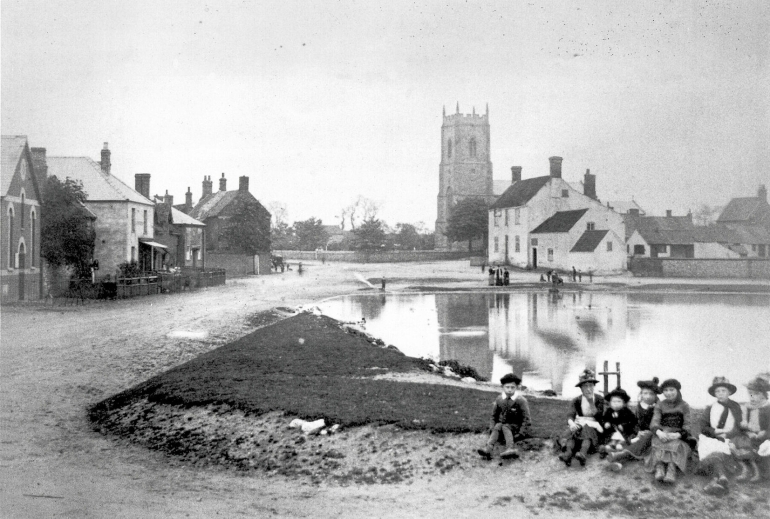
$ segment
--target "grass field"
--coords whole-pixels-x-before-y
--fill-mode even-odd
[[[143,398],[153,402],[187,407],[214,404],[226,404],[250,414],[261,415],[275,410],[306,419],[325,418],[327,422],[350,426],[370,424],[395,424],[404,429],[420,429],[438,432],[478,432],[486,430],[489,424],[493,394],[469,388],[373,379],[374,375],[386,372],[406,372],[424,368],[425,363],[418,359],[403,356],[398,352],[370,345],[365,339],[347,334],[329,317],[301,314],[260,329],[236,341],[203,355],[97,404],[91,410],[91,419],[97,423],[104,413]],[[545,398],[528,397],[532,414],[533,436],[547,438],[560,431],[566,420],[567,402]]]

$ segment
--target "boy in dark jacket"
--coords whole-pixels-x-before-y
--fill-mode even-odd
[[[501,458],[518,458],[519,454],[515,447],[514,442],[527,436],[531,423],[528,403],[519,390],[521,379],[513,374],[507,374],[501,378],[503,393],[495,400],[492,417],[491,432],[486,446],[478,449],[478,453],[485,459],[491,459],[493,450],[501,432],[505,440],[506,448],[501,454]]]
[[[599,447],[600,457],[604,458],[608,453],[621,451],[629,445],[630,441],[638,432],[638,424],[636,415],[627,407],[630,397],[625,390],[618,388],[604,396],[609,404],[609,408],[605,409],[602,419],[604,434],[605,444]]]

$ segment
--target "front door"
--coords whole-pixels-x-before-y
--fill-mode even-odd
[[[537,248],[532,248],[532,265],[533,269],[536,269],[538,264],[537,261]]]

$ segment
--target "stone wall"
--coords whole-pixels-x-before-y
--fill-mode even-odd
[[[444,251],[399,251],[377,252],[347,251],[328,251],[324,252],[302,251],[273,251],[273,254],[282,256],[284,260],[301,261],[311,260],[339,262],[370,263],[415,262],[424,262],[448,260],[455,260],[472,257],[475,253]]]
[[[640,258],[629,258],[629,269],[637,276],[706,278],[770,279],[770,260],[750,259],[726,259]]]
[[[208,269],[220,268],[226,270],[227,279],[257,274],[264,275],[270,274],[270,253],[264,253],[253,256],[248,254],[218,253],[210,251],[206,253],[206,260],[205,267]]]

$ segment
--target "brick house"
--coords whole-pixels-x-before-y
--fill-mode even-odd
[[[760,185],[756,197],[749,197],[733,198],[724,209],[717,219],[717,223],[731,229],[735,234],[735,241],[746,249],[746,257],[766,258],[770,257],[770,205],[768,201],[766,185]]]
[[[198,203],[186,211],[188,215],[206,225],[205,251],[207,255],[207,267],[227,269],[228,277],[240,275],[270,273],[271,261],[270,226],[271,214],[249,191],[249,176],[240,176],[238,190],[227,192],[225,175],[223,172],[219,182],[219,191],[213,193],[211,177],[205,176],[202,185],[202,196]],[[256,227],[265,238],[259,244],[256,254],[247,253],[233,244],[227,242],[226,233],[233,218],[244,214],[244,211],[253,214],[253,218],[247,225]],[[188,199],[191,203],[191,195],[188,188]]]
[[[137,261],[142,270],[148,271],[160,268],[165,248],[154,241],[154,203],[112,174],[109,145],[105,142],[101,154],[101,161],[97,162],[88,157],[47,157],[48,174],[55,175],[62,180],[70,178],[81,182],[87,195],[86,207],[96,216],[95,227],[96,237],[94,255],[100,266],[99,276],[114,275],[121,263]]]
[[[521,180],[521,167],[512,167],[512,183],[492,205],[489,212],[489,263],[508,264],[521,267],[570,269],[574,267],[597,272],[625,270],[625,227],[622,216],[604,205],[596,198],[596,177],[587,170],[582,185],[583,193],[561,178],[562,157],[550,157],[550,175]]]
[[[205,252],[205,225],[173,206],[173,196],[167,193],[163,196],[154,196],[155,206],[155,241],[166,245],[165,254],[162,259],[162,265],[172,268],[177,267],[204,268],[206,263]]]
[[[0,205],[2,212],[2,224],[0,228],[0,285],[2,290],[0,301],[5,302],[24,300],[35,300],[41,297],[40,223],[41,213],[41,197],[40,182],[45,179],[38,178],[26,136],[12,135],[2,135],[2,156],[0,182]]]

